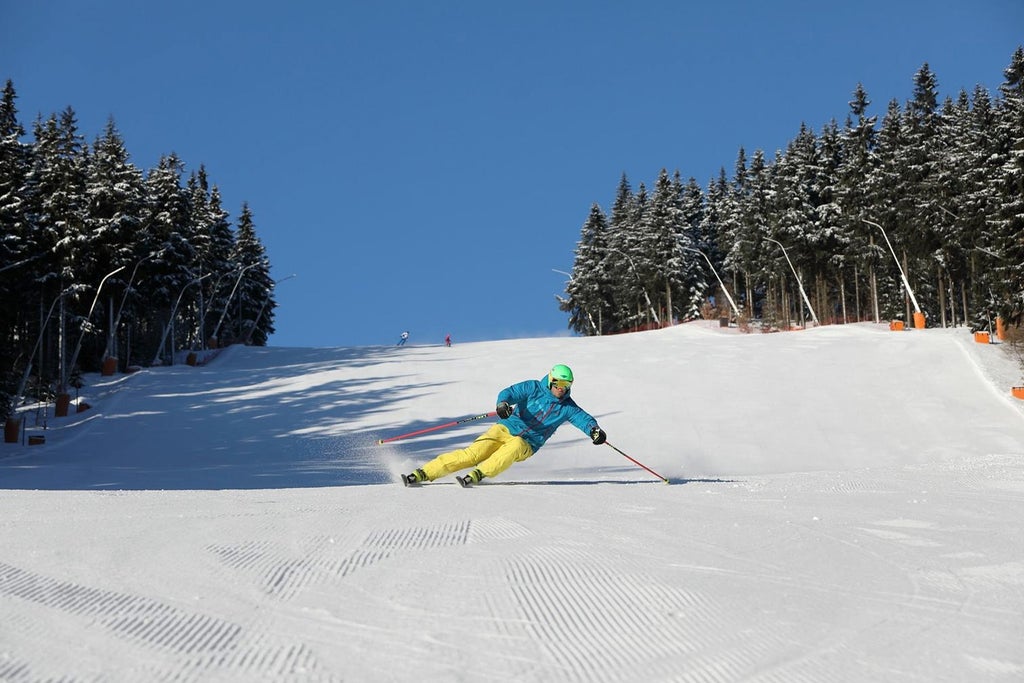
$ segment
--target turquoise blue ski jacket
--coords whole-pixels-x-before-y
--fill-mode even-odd
[[[511,435],[522,437],[531,447],[534,453],[539,450],[560,425],[567,421],[589,436],[590,432],[598,426],[596,419],[577,405],[571,397],[571,387],[560,400],[553,395],[547,385],[547,375],[541,380],[527,380],[513,385],[504,389],[498,394],[497,403],[504,401],[516,407],[515,411],[507,418],[499,420],[509,431]]]

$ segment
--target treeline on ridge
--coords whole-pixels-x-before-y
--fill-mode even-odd
[[[624,173],[609,214],[595,203],[583,225],[561,310],[569,312],[569,328],[587,336],[662,325],[701,316],[757,319],[769,329],[785,329],[792,324],[910,319],[919,307],[930,325],[968,325],[974,329],[988,328],[998,316],[1008,324],[1020,324],[1024,306],[1024,48],[1016,48],[995,99],[981,85],[940,102],[936,76],[925,63],[915,75],[913,95],[903,106],[893,99],[880,122],[870,114],[867,91],[858,83],[843,127],[833,120],[817,133],[802,124],[796,137],[770,159],[759,149],[749,159],[741,147],[731,179],[724,169],[704,187],[662,169],[651,192],[642,184],[635,191]],[[913,297],[908,295],[901,272],[905,274]]]
[[[236,342],[263,345],[274,331],[274,299],[269,260],[256,233],[251,209],[244,203],[234,227],[202,165],[184,179],[184,163],[174,153],[163,156],[156,167],[145,173],[131,163],[126,146],[112,119],[91,145],[83,141],[72,107],[34,122],[31,141],[25,141],[25,130],[18,119],[14,84],[7,80],[0,108],[0,416],[10,415],[18,398],[46,401],[76,385],[82,372],[99,371],[103,364],[117,363],[121,369],[167,362],[176,349],[199,349]]]

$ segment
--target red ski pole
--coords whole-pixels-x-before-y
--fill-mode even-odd
[[[454,426],[468,422],[495,416],[497,415],[496,410],[488,413],[478,415],[415,431],[408,433],[382,439],[378,439],[378,444],[383,444],[389,442],[411,437],[430,432]]]
[[[670,482],[668,478],[664,477],[641,463],[625,453],[607,441],[604,443],[635,464],[662,480],[665,484],[669,484]]]

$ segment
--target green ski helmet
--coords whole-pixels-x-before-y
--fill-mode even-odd
[[[557,386],[568,389],[571,385],[574,379],[572,371],[569,367],[563,364],[557,364],[550,371],[548,377],[548,387]]]

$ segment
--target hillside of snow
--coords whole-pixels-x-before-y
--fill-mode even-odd
[[[28,434],[45,436],[44,445],[4,444],[0,451],[0,611],[0,681],[376,681],[431,680],[771,682],[872,681],[1019,681],[1024,675],[1024,403],[1009,394],[1023,376],[1006,344],[978,345],[964,329],[892,332],[884,325],[859,324],[753,336],[694,322],[664,330],[602,338],[546,338],[435,346],[324,348],[230,347],[197,368],[182,364],[111,377],[88,376],[80,398],[92,407],[63,419],[28,411]],[[573,367],[575,401],[598,418],[611,444],[671,480],[670,486],[566,424],[534,457],[469,490],[449,478],[411,490],[397,478],[444,450],[464,446],[491,423],[485,419],[380,446],[377,440],[491,411],[500,388],[542,375],[556,362]]]

